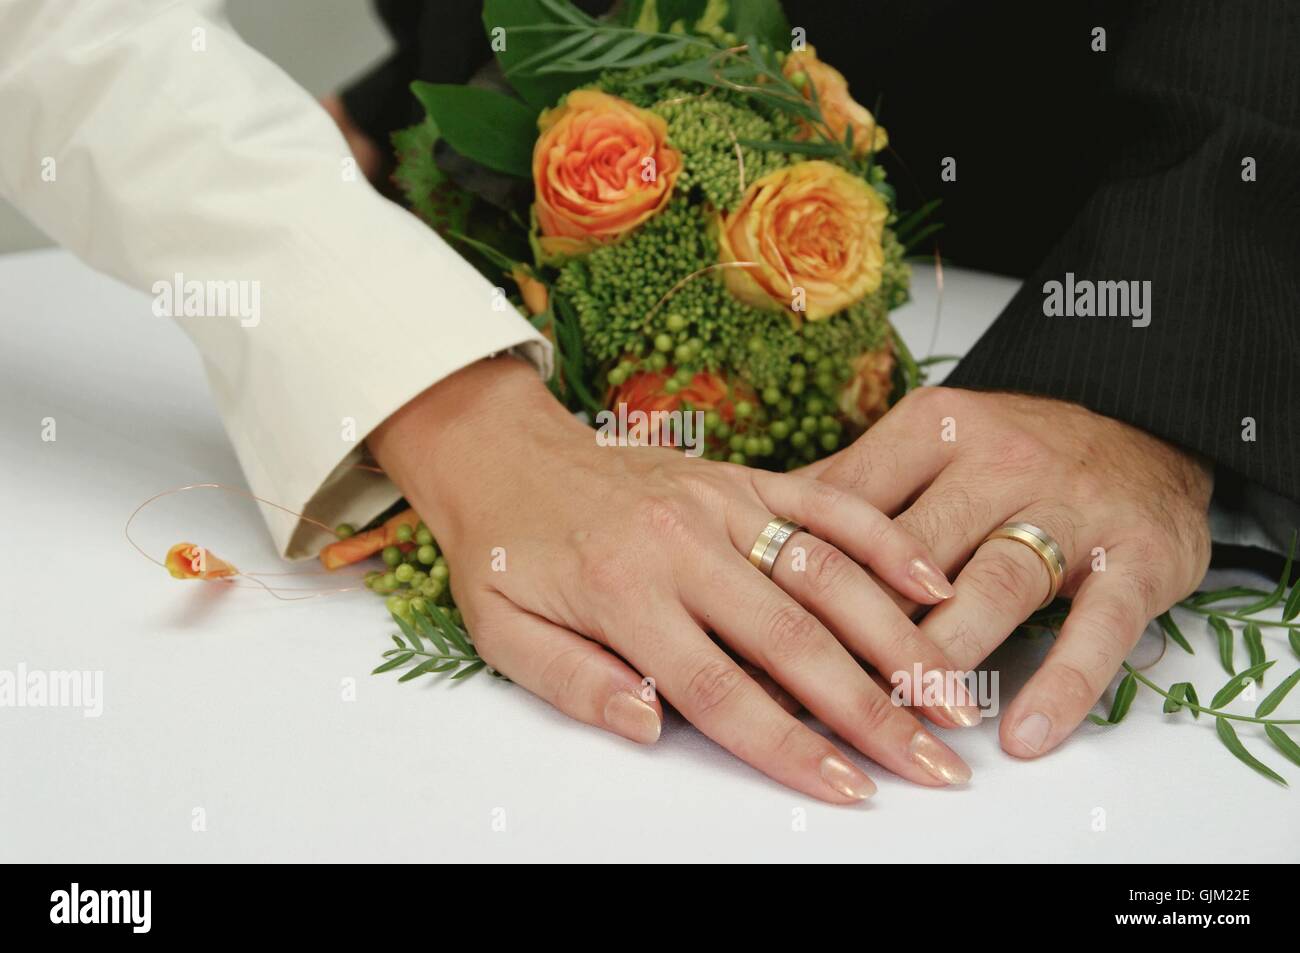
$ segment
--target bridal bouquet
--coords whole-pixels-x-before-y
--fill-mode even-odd
[[[594,20],[565,0],[487,0],[483,21],[507,89],[414,83],[428,118],[394,137],[400,163],[394,177],[413,209],[498,286],[498,307],[519,307],[556,346],[555,396],[619,444],[684,444],[696,455],[768,468],[794,468],[831,453],[875,421],[922,373],[890,326],[889,313],[908,299],[907,250],[937,227],[924,224],[932,206],[901,217],[877,156],[888,140],[875,115],[852,97],[844,77],[788,26],[776,0],[643,0],[627,3],[611,19]],[[367,585],[385,595],[407,638],[389,653],[392,668],[413,660],[421,630],[445,637],[459,620],[448,612],[447,569],[426,529],[408,509],[366,533],[345,535],[321,555],[330,568],[382,553],[389,569],[370,573]],[[429,655],[428,672],[452,660]],[[470,659],[473,644],[449,645]]]

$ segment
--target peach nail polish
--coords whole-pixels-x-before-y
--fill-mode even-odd
[[[625,737],[643,744],[653,744],[659,739],[662,725],[659,715],[653,708],[634,694],[626,692],[619,692],[610,697],[604,709],[604,719],[607,726]]]
[[[877,787],[869,777],[852,765],[834,755],[827,755],[820,764],[820,775],[827,785],[839,794],[860,800],[865,800],[876,793]]]
[[[919,557],[911,560],[908,566],[908,575],[919,584],[934,598],[944,600],[951,598],[956,592],[940,570],[926,560]]]
[[[982,715],[979,708],[971,705],[941,705],[942,709],[954,722],[964,727],[974,727],[980,724]]]
[[[909,747],[911,758],[934,777],[946,784],[965,784],[973,777],[970,768],[958,757],[934,738],[924,732],[918,731],[913,737]]]

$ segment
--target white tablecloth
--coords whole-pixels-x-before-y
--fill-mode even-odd
[[[0,707],[0,861],[286,860],[844,860],[1295,861],[1300,855],[1300,797],[1249,772],[1218,745],[1211,723],[1162,716],[1157,697],[1144,691],[1119,729],[1084,727],[1056,754],[1028,764],[1001,753],[994,723],[948,736],[977,775],[966,789],[931,790],[909,785],[864,762],[881,787],[876,799],[861,808],[832,808],[786,790],[739,762],[679,719],[670,720],[659,744],[649,750],[567,720],[517,687],[482,676],[457,684],[369,675],[392,630],[381,601],[367,592],[285,603],[268,595],[175,581],[126,545],[122,525],[139,502],[168,487],[195,482],[241,483],[240,472],[208,399],[199,361],[178,329],[151,315],[148,298],[95,274],[61,251],[0,256],[0,499],[0,669],[103,671],[103,713],[95,719],[69,708]],[[137,536],[156,555],[181,538],[202,543],[245,569],[275,569],[277,561],[252,505],[226,494],[189,494],[145,511]],[[949,268],[937,353],[967,349],[1016,288],[1014,282]],[[1172,648],[1151,672],[1162,685],[1190,677],[1207,699],[1225,678],[1201,624],[1186,619],[1196,657]],[[928,352],[936,312],[933,274],[916,273],[916,301],[896,317],[917,354]],[[994,656],[1006,704],[1044,649],[1042,641],[1014,640]],[[1294,782],[1300,773],[1244,727],[1249,745]],[[1281,674],[1297,664],[1276,629],[1265,635]],[[1133,657],[1149,661],[1160,648],[1149,636]],[[1300,718],[1300,691],[1277,715]],[[43,419],[55,418],[56,441],[42,441]]]

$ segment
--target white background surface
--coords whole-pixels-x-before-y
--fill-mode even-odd
[[[807,860],[947,862],[981,861],[1293,861],[1300,857],[1300,793],[1275,786],[1239,765],[1215,740],[1212,724],[1162,716],[1157,697],[1144,690],[1118,730],[1085,726],[1057,752],[1035,763],[1018,762],[1000,752],[996,723],[945,736],[975,769],[966,789],[931,790],[909,785],[862,760],[881,790],[862,808],[834,808],[782,789],[673,717],[651,750],[569,721],[517,687],[482,676],[457,684],[369,675],[393,630],[380,600],[364,591],[288,604],[259,592],[175,581],[126,545],[122,525],[135,506],[159,491],[189,482],[243,483],[207,394],[198,359],[179,330],[150,314],[148,298],[95,274],[60,251],[0,256],[0,526],[0,669],[103,670],[105,710],[98,719],[67,708],[0,708],[0,861],[458,860]],[[182,539],[201,543],[246,570],[280,568],[253,506],[230,494],[199,492],[172,498],[143,513],[134,535],[157,556]],[[948,269],[938,353],[964,352],[1013,292],[1015,282]],[[1149,674],[1162,685],[1190,677],[1207,700],[1225,679],[1202,623],[1186,618],[1195,658],[1173,647]],[[933,276],[920,268],[914,279],[917,300],[896,318],[918,355],[927,352],[935,313]],[[991,659],[1008,702],[1046,646],[1043,641],[1013,640]],[[1249,747],[1296,783],[1300,775],[1249,728],[1241,729]],[[1297,664],[1278,629],[1264,635],[1279,678]],[[1150,634],[1132,657],[1137,664],[1156,658],[1160,645]],[[1300,691],[1275,716],[1300,718]],[[57,441],[40,440],[44,417],[57,420]],[[190,829],[195,807],[206,812],[207,831]],[[342,701],[345,678],[356,679],[356,701]],[[1093,830],[1098,807],[1105,812],[1105,831]],[[802,811],[807,830],[791,829]]]

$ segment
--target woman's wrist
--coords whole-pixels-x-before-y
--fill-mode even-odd
[[[536,460],[536,453],[554,449],[583,428],[553,397],[532,366],[510,355],[480,360],[436,383],[394,413],[372,433],[367,442],[372,455],[441,540],[458,535],[459,524],[470,517],[475,506],[490,505],[491,494],[484,493],[485,484],[522,457]]]

